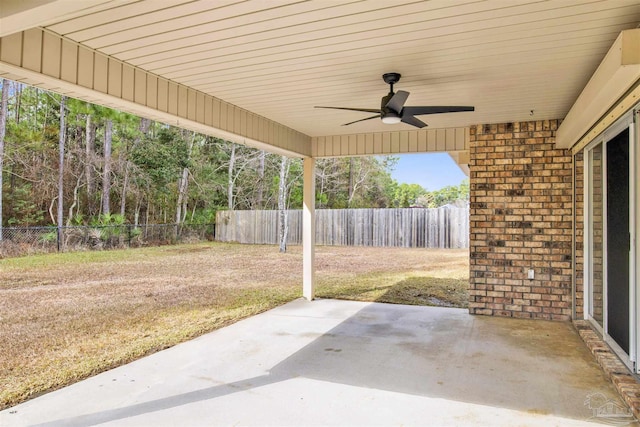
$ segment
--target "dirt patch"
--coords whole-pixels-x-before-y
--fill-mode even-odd
[[[301,247],[291,247],[287,253],[279,254],[277,247],[211,243],[193,245],[100,252],[57,254],[0,260],[0,408],[10,406],[46,391],[51,390],[175,344],[284,303],[301,296],[302,270]],[[416,304],[464,306],[463,289],[468,281],[468,252],[464,250],[438,250],[387,248],[317,247],[318,296],[323,297]]]

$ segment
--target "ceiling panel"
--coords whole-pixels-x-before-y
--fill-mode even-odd
[[[478,123],[563,118],[621,30],[637,27],[640,22],[640,3],[636,0],[559,0],[555,1],[477,0],[386,1],[376,0],[214,0],[144,0],[122,4],[50,25],[47,29],[136,66],[217,97],[312,136],[330,135],[394,129],[376,119],[344,127],[343,123],[366,117],[364,113],[316,109],[315,105],[376,108],[388,90],[380,75],[391,71],[403,73],[396,88],[411,92],[407,105],[475,105],[477,111],[421,117],[433,127],[465,126]]]

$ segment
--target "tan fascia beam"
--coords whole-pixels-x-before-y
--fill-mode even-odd
[[[593,127],[607,114],[618,116],[625,111],[611,111],[616,105],[633,87],[640,79],[640,28],[621,32],[572,107],[556,133],[556,145],[560,148],[570,148],[579,143],[584,146],[588,139],[596,136],[599,131]],[[633,104],[633,98],[625,104],[629,109]],[[640,100],[636,98],[636,102]]]
[[[0,37],[41,26],[45,26],[52,23],[74,18],[83,14],[89,13],[93,13],[118,5],[118,6],[133,2],[134,0],[111,0],[107,1],[103,0],[0,0]]]
[[[470,150],[464,150],[466,151],[448,152],[449,156],[453,159],[462,172],[468,177],[470,176],[470,170],[469,166],[470,158]]]
[[[436,152],[455,152],[468,150],[469,144],[469,127],[463,127],[452,128],[405,130],[330,136],[311,137],[312,156],[318,158],[345,157],[381,155],[410,154]]]
[[[36,28],[0,38],[0,77],[13,80],[93,103],[102,105],[165,123],[289,157],[309,157],[311,153],[311,138],[300,132],[204,93],[153,74],[113,58],[40,28]]]

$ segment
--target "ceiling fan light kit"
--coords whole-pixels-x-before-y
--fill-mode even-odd
[[[388,94],[381,99],[381,109],[372,109],[341,107],[316,106],[315,108],[322,108],[375,113],[376,115],[344,124],[344,126],[363,121],[379,118],[386,124],[396,124],[402,122],[418,128],[422,128],[428,125],[414,116],[421,115],[468,111],[474,111],[474,106],[404,106],[410,92],[402,91],[394,92],[394,84],[398,82],[401,76],[399,73],[385,73],[382,77],[385,82],[390,85],[390,90]]]
[[[389,112],[382,116],[382,122],[386,124],[396,124],[401,122],[401,117],[396,114],[393,112]]]

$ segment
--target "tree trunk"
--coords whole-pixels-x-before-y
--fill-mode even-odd
[[[354,183],[353,185],[354,179],[353,174],[355,173],[353,172],[354,166],[354,161],[353,157],[349,157],[348,179],[348,207],[350,207],[352,201],[354,189]]]
[[[227,190],[228,204],[228,209],[233,211],[234,205],[233,191],[234,189],[234,180],[233,178],[235,162],[235,154],[236,144],[232,143],[231,146],[231,150],[228,169],[228,186]]]
[[[34,87],[33,90],[35,94],[34,109],[34,114],[32,114],[33,121],[32,126],[33,130],[37,129],[38,123],[38,115],[40,108],[40,91],[39,89]]]
[[[288,234],[288,214],[286,209],[287,189],[287,183],[289,164],[288,158],[283,155],[281,159],[278,194],[279,226],[279,251],[282,253],[286,252],[286,245]]]
[[[86,120],[86,126],[85,135],[86,139],[85,150],[85,175],[87,198],[88,212],[90,216],[94,216],[96,212],[94,200],[95,186],[93,173],[95,153],[95,145],[96,127],[92,120],[91,114],[88,114]]]
[[[111,168],[111,155],[112,133],[112,129],[113,123],[111,119],[107,119],[105,124],[104,147],[104,162],[102,187],[102,213],[105,217],[110,214],[110,188],[111,184],[110,180]]]
[[[58,250],[60,250],[61,234],[61,228],[63,225],[63,201],[64,190],[63,186],[64,182],[64,162],[66,130],[65,117],[65,111],[66,97],[62,95],[60,102],[60,115],[59,138],[59,160],[58,189],[57,218],[58,242]]]
[[[138,227],[139,221],[140,212],[141,206],[140,199],[136,200],[136,205],[134,213],[134,227]]]
[[[178,181],[178,196],[176,204],[176,212],[175,221],[178,225],[182,222],[183,218],[183,209],[186,208],[185,204],[187,188],[188,188],[189,169],[185,167]]]
[[[263,209],[263,198],[264,186],[265,166],[265,162],[266,152],[262,149],[259,156],[258,181],[258,185],[256,201],[256,209]]]
[[[324,208],[325,206],[324,200],[325,190],[325,185],[327,174],[327,165],[324,161],[322,162],[318,162],[316,169],[315,177],[317,190],[317,208]]]
[[[178,181],[178,194],[176,206],[176,215],[175,220],[178,225],[183,222],[186,216],[187,200],[187,193],[189,181],[189,167],[184,167],[181,175]],[[190,162],[194,143],[196,137],[196,133],[192,132],[188,145],[187,160]],[[182,132],[182,137],[185,137],[186,132]]]
[[[52,223],[56,223],[56,219],[53,213],[53,207],[57,200],[57,196],[55,197],[54,197],[49,205],[48,210],[49,215]]]
[[[127,192],[129,177],[129,162],[130,161],[126,160],[125,167],[123,182],[123,186],[122,191],[120,203],[120,214],[123,218],[125,217],[126,207],[126,202]]]
[[[3,78],[2,83],[2,92],[0,104],[0,241],[3,241],[3,218],[2,214],[3,204],[3,173],[4,151],[4,142],[6,131],[6,126],[7,110],[9,87],[9,81]]]
[[[79,175],[76,181],[76,182],[73,193],[73,198],[72,203],[68,210],[68,216],[66,224],[68,226],[70,226],[74,215],[74,212],[73,214],[75,208],[78,204],[78,195],[79,189],[81,185],[81,175]]]
[[[45,135],[47,128],[48,118],[50,110],[50,104],[49,102],[45,102],[45,108],[44,117],[42,121],[42,127],[41,131],[42,133],[42,137],[43,141],[45,139]]]
[[[364,185],[368,176],[370,172],[370,165],[366,167],[360,160],[358,169],[356,170],[354,158],[350,158],[350,192],[348,200],[348,206],[351,207],[355,196],[358,193],[360,186]]]
[[[16,102],[15,113],[16,125],[20,123],[21,105],[22,97],[23,85],[17,82],[15,84],[15,90]]]

